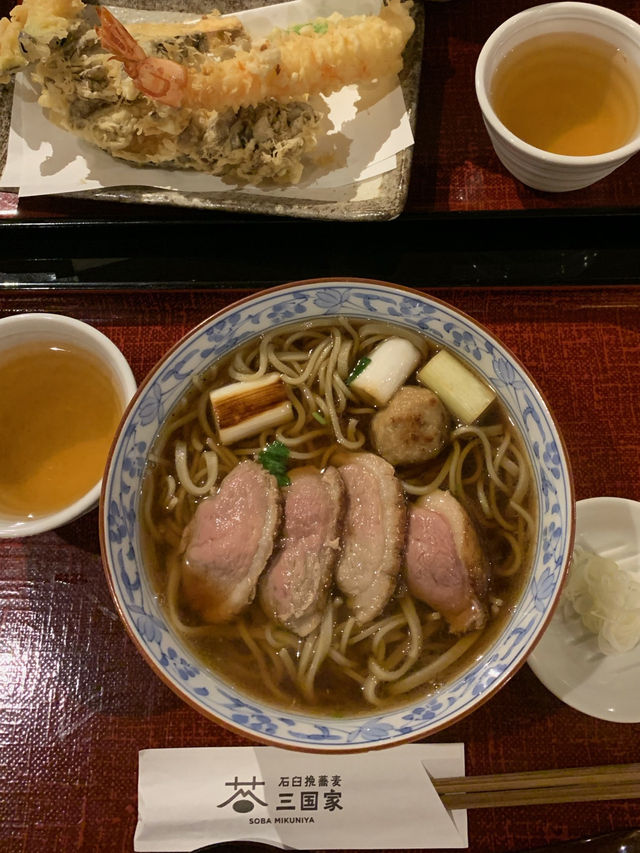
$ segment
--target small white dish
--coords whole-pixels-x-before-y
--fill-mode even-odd
[[[529,666],[545,687],[570,707],[596,718],[619,723],[640,723],[640,644],[628,652],[615,655],[604,655],[599,651],[596,636],[585,628],[579,616],[561,601],[548,627],[528,659]],[[615,561],[626,570],[640,572],[640,502],[616,497],[598,497],[578,501],[576,513],[576,544]]]

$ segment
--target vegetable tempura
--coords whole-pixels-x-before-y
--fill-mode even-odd
[[[191,24],[172,23],[124,25],[106,9],[83,4],[80,0],[26,0],[0,23],[0,81],[7,82],[13,73],[26,68],[41,92],[39,102],[54,123],[119,158],[138,164],[198,170],[259,184],[264,179],[285,183],[297,183],[303,172],[302,156],[315,146],[322,114],[308,96],[333,93],[348,84],[368,82],[394,75],[402,68],[402,52],[414,29],[410,0],[390,0],[378,15],[342,16],[338,13],[282,31],[277,29],[265,39],[252,40],[237,18],[214,12]]]

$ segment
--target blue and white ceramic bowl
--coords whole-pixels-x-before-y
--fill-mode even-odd
[[[450,305],[415,291],[385,283],[349,279],[299,282],[259,293],[231,306],[202,323],[172,349],[139,388],[115,442],[103,487],[100,516],[101,541],[108,582],[126,628],[151,667],[179,696],[210,719],[255,740],[278,746],[318,751],[343,751],[388,746],[424,737],[455,723],[495,693],[521,666],[547,624],[557,601],[572,549],[574,530],[573,486],[563,440],[540,392],[522,364],[487,331]],[[520,602],[503,631],[479,662],[428,698],[403,708],[350,718],[335,718],[285,712],[247,697],[202,666],[168,626],[142,563],[139,524],[141,479],[148,451],[159,428],[188,385],[190,376],[249,339],[274,326],[338,315],[391,321],[421,331],[455,351],[461,359],[473,366],[496,390],[523,435],[536,481],[539,523],[532,570]]]

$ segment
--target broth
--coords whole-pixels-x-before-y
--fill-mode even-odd
[[[52,341],[36,341],[0,354],[0,445],[3,449],[3,462],[0,468],[0,511],[16,517],[33,518],[60,510],[81,498],[101,479],[112,439],[121,415],[122,405],[115,385],[98,360],[89,352],[74,345],[56,343]]]
[[[328,320],[310,325],[304,333],[290,335],[291,330],[273,332],[229,355],[214,370],[199,377],[164,424],[153,445],[142,489],[142,537],[144,561],[169,621],[204,664],[246,694],[286,708],[340,715],[368,713],[373,705],[390,708],[426,694],[479,659],[503,627],[521,593],[531,560],[531,544],[535,539],[535,495],[521,440],[497,399],[483,416],[481,428],[459,427],[450,446],[428,463],[396,466],[396,475],[404,485],[406,502],[437,484],[458,497],[477,527],[492,577],[488,599],[490,618],[485,629],[454,638],[442,618],[427,605],[411,596],[401,576],[389,605],[372,625],[357,626],[342,596],[334,589],[329,608],[332,648],[309,683],[307,660],[318,646],[322,625],[305,639],[266,618],[257,598],[239,618],[227,624],[204,625],[188,607],[180,594],[182,535],[203,496],[189,493],[178,483],[175,456],[179,441],[190,447],[189,472],[195,484],[205,481],[208,471],[201,458],[203,447],[219,455],[218,483],[241,459],[252,458],[275,436],[273,428],[232,448],[220,448],[206,405],[208,391],[236,380],[238,371],[250,374],[260,360],[260,346],[266,342],[282,357],[281,349],[290,353],[292,369],[301,374],[308,361],[295,356],[320,348],[324,339],[339,340],[340,333],[359,342],[350,364],[384,336],[412,334],[391,325]],[[390,685],[366,685],[369,660],[373,654],[388,660],[401,658],[411,644],[411,620],[420,624],[421,653],[405,679]],[[336,441],[329,422],[325,427],[309,415],[309,433],[314,436],[294,451],[305,456],[291,465],[312,464],[320,470],[343,459],[345,451]],[[347,402],[336,405],[339,423],[346,427],[349,414],[359,421],[349,437],[366,436],[360,450],[373,453],[367,435],[374,408]],[[504,495],[492,483],[477,483],[485,477],[484,441],[490,445],[510,494]],[[507,532],[481,508],[479,491],[507,522]],[[521,512],[513,512],[508,503],[515,491],[523,491]],[[417,333],[426,358],[439,348]],[[280,427],[283,441],[298,427]],[[402,622],[407,613],[406,625],[390,631],[391,622]]]
[[[580,156],[601,154],[618,148],[630,141],[638,128],[640,73],[620,50],[600,39],[580,33],[560,33],[537,36],[515,47],[498,65],[491,86],[491,100],[497,116],[507,128],[522,140],[538,148],[557,154]]]

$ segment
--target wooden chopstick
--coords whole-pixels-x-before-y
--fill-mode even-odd
[[[640,782],[640,762],[631,764],[607,765],[589,767],[567,768],[464,777],[466,776],[434,779],[433,783],[437,790],[442,793],[479,790],[494,791],[514,789],[525,787],[551,787],[576,783],[579,784],[588,782],[594,779]]]
[[[434,786],[445,806],[450,809],[461,809],[602,800],[622,799],[640,797],[640,764],[631,764],[559,769],[479,776],[432,779]]]

